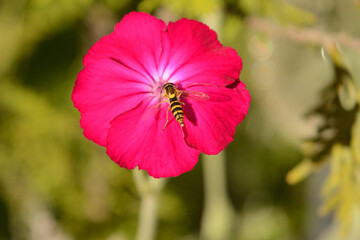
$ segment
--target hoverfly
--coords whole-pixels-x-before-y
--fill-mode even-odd
[[[180,125],[182,128],[184,125],[184,119],[183,110],[180,102],[178,98],[180,97],[181,93],[178,91],[173,83],[167,83],[163,86],[163,90],[167,97],[169,101],[169,108],[168,108],[166,116],[168,116],[168,110],[171,109],[172,113],[176,120]],[[168,118],[163,129],[165,128],[168,121]]]
[[[169,102],[169,106],[166,113],[166,122],[162,130],[163,131],[164,131],[168,123],[168,113],[171,108],[171,110],[172,114],[177,122],[179,123],[181,127],[184,127],[184,112],[181,104],[185,105],[185,103],[181,102],[179,99],[180,97],[185,98],[187,98],[198,101],[204,101],[209,99],[208,95],[202,92],[192,91],[178,90],[174,83],[168,82],[163,85],[161,91],[162,95],[160,103],[158,103],[155,107],[159,106],[160,104],[165,102]]]

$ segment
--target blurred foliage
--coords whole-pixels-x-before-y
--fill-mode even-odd
[[[199,0],[195,1],[191,0],[185,0],[181,1],[173,0],[144,0],[139,4],[138,9],[140,11],[151,12],[160,6],[166,6],[175,13],[180,16],[191,18],[198,18],[205,14],[210,13],[221,10],[222,5],[222,1],[218,0]]]
[[[305,159],[299,165],[289,172],[287,180],[292,184],[302,180],[311,173],[319,169],[319,164],[325,165],[329,165],[330,170],[322,189],[323,204],[319,210],[320,215],[326,215],[334,210],[337,221],[340,223],[340,232],[339,237],[344,238],[348,235],[351,230],[354,214],[358,214],[357,210],[360,206],[360,176],[359,153],[360,149],[359,140],[360,136],[359,127],[360,115],[358,98],[360,90],[357,86],[354,76],[357,74],[350,73],[351,69],[347,64],[346,57],[346,53],[342,53],[334,46],[329,47],[328,59],[332,64],[334,71],[333,79],[327,87],[323,91],[320,104],[308,114],[320,116],[322,122],[318,128],[317,135],[313,138],[306,140],[306,148],[304,148]]]
[[[279,22],[285,25],[307,25],[314,24],[316,18],[314,14],[308,11],[302,10],[290,4],[285,1],[279,0],[239,0],[238,4],[246,13],[250,13],[252,15],[256,15],[268,18]]]
[[[351,150],[348,146],[344,146],[336,144],[332,149],[330,161],[330,173],[324,185],[322,193],[325,202],[319,212],[323,215],[335,210],[337,219],[342,225],[342,237],[346,236],[350,230],[354,216],[353,214],[356,213],[360,203],[359,170],[359,162],[354,157]]]
[[[205,15],[215,12],[222,16],[220,35],[223,43],[236,49],[244,60],[244,69],[241,77],[251,91],[252,99],[250,113],[239,127],[235,140],[227,149],[228,181],[230,198],[236,212],[234,239],[302,239],[306,231],[306,212],[305,185],[290,187],[284,182],[285,174],[301,156],[295,142],[269,122],[261,100],[264,96],[256,93],[258,82],[252,82],[252,56],[247,52],[257,49],[262,61],[278,49],[266,38],[250,38],[251,30],[246,28],[244,19],[250,15],[269,19],[285,25],[306,26],[317,24],[319,16],[307,9],[293,5],[291,1],[271,0],[210,0],[177,1],[173,0],[78,0],[15,0],[11,1],[0,1],[0,50],[2,57],[0,61],[0,239],[131,239],[135,235],[140,198],[134,185],[130,171],[118,168],[106,155],[104,150],[83,137],[79,124],[79,114],[72,106],[70,96],[77,73],[81,70],[82,57],[90,46],[102,36],[110,32],[123,15],[131,11],[138,10],[160,15],[163,10],[174,18],[185,17],[200,19]],[[358,109],[360,98],[360,82],[359,53],[348,49],[330,55],[335,76],[324,92],[319,105],[313,112],[325,119],[316,136],[304,145],[306,161],[302,163],[288,175],[288,180],[294,184],[320,168],[318,162],[329,165],[330,172],[323,189],[324,204],[320,213],[336,212],[336,217],[346,231],[359,202],[360,120]],[[160,199],[158,239],[198,239],[203,204],[201,160],[194,170],[170,181]],[[277,69],[297,68],[301,59],[293,59]],[[256,224],[261,231],[253,229]]]

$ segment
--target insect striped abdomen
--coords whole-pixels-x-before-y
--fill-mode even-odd
[[[183,110],[179,101],[176,96],[172,98],[169,98],[170,106],[171,110],[173,115],[177,121],[182,126],[184,126],[184,121]]]

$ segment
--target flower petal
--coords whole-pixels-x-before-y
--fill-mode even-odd
[[[136,106],[143,98],[147,96],[146,93],[150,87],[142,82],[146,81],[141,74],[120,64],[114,60],[108,59],[100,59],[87,65],[78,75],[72,95],[72,100],[75,107],[81,112],[81,126],[84,130],[84,135],[89,139],[105,147],[107,133],[110,126],[110,121],[120,114]]]
[[[223,86],[233,83],[239,76],[242,65],[241,59],[237,54],[235,50],[229,47],[223,47],[217,39],[216,33],[207,26],[197,21],[185,19],[182,19],[174,23],[169,23],[167,33],[162,34],[163,53],[159,65],[160,74],[165,79],[169,77],[171,82],[180,82],[185,87],[190,84],[195,83],[205,83]]]
[[[206,101],[195,101],[184,99],[181,100],[185,102],[184,110],[185,116],[184,122],[185,124],[184,130],[185,134],[185,141],[192,147],[202,151],[206,154],[216,154],[221,151],[233,140],[236,126],[244,119],[248,111],[250,99],[250,96],[243,83],[239,82],[237,86],[232,89],[230,88],[220,88],[214,87],[194,86],[186,90],[201,91],[209,95],[210,99]]]
[[[161,33],[166,29],[166,25],[163,21],[156,18],[147,13],[139,12],[131,12],[125,16],[115,27],[114,32],[100,39],[88,52],[84,59],[84,66],[100,58],[114,58],[126,66],[135,70],[142,74],[150,81],[154,81],[154,79],[157,75],[157,64],[162,51],[161,40]]]
[[[115,161],[119,166],[132,169],[137,166],[141,169],[147,170],[149,175],[157,178],[162,177],[170,177],[177,176],[192,169],[197,162],[200,151],[190,148],[184,141],[180,125],[172,118],[169,118],[169,121],[164,131],[161,131],[165,124],[165,115],[168,107],[162,107],[156,115],[149,119],[145,120],[141,117],[148,107],[149,101],[144,101],[135,108],[120,115],[111,122],[111,127],[108,134],[107,143],[107,153],[113,161]]]

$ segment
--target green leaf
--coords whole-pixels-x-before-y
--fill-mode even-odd
[[[346,76],[343,76],[341,84],[338,86],[337,91],[338,95],[341,105],[344,109],[349,111],[353,109],[356,106],[357,102],[358,95],[356,87],[354,83],[350,77],[345,75]]]
[[[304,159],[303,161],[299,163],[299,164],[289,171],[287,175],[286,174],[286,179],[287,183],[292,185],[296,184],[300,182],[306,178],[312,173],[314,166],[314,165],[310,159]]]
[[[360,113],[358,113],[356,117],[355,123],[353,126],[352,131],[352,135],[350,143],[351,148],[354,159],[357,165],[360,165]]]
[[[345,237],[348,235],[352,227],[353,212],[359,207],[360,197],[360,181],[357,173],[360,169],[354,158],[353,153],[350,147],[346,145],[335,144],[331,150],[330,159],[330,171],[322,190],[322,197],[324,202],[319,210],[320,215],[325,215],[334,210],[336,219],[340,226],[340,236]]]
[[[337,207],[341,202],[341,196],[339,195],[335,195],[331,196],[327,199],[326,200],[320,207],[317,213],[318,213],[319,216],[325,216],[327,215]]]

